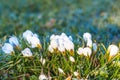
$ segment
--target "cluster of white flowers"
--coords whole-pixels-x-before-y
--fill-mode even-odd
[[[15,36],[13,36],[9,38],[9,43],[5,43],[2,48],[3,52],[7,54],[12,54],[16,51],[14,50],[15,48],[20,50],[20,44],[17,37]],[[33,48],[37,47],[41,49],[41,44],[39,38],[38,40],[38,35],[37,34],[33,34],[32,31],[28,30],[24,32],[23,35],[23,37],[26,41],[27,39],[27,41],[30,45],[31,48]],[[30,49],[29,48],[25,48],[25,49],[21,51],[22,55],[25,57],[31,57],[32,55],[32,53]]]
[[[16,36],[13,36],[9,38],[9,43],[5,43],[2,48],[2,49],[6,54],[10,54],[14,53],[14,48],[16,48],[20,46],[20,45]]]
[[[15,49],[18,49],[24,57],[29,57],[33,56],[32,52],[31,52],[30,48],[36,48],[41,49],[42,47],[42,46],[37,34],[33,34],[32,31],[28,30],[27,30],[23,33],[23,37],[25,41],[29,44],[29,46],[22,50],[21,45],[19,42],[18,38],[15,36],[11,36],[8,41],[10,42],[4,44],[2,47],[3,52],[7,54],[14,54],[15,52],[14,48]],[[65,53],[65,51],[69,51],[70,53],[73,52],[74,54],[74,45],[72,41],[72,37],[70,35],[69,37],[64,33],[60,34],[62,35],[55,35],[53,34],[50,38],[50,45],[48,47],[48,51],[52,53],[54,52],[58,52]],[[83,34],[83,38],[85,42],[85,46],[83,47],[79,47],[77,51],[78,54],[81,55],[87,56],[91,56],[91,54],[97,52],[98,47],[97,44],[98,43],[93,43],[92,41],[92,37],[90,33],[87,32]],[[107,53],[109,53],[109,60],[111,60],[111,58],[115,56],[119,52],[119,48],[115,45],[114,46],[113,44],[108,46]],[[43,74],[42,74],[39,76],[39,80],[49,80],[52,78],[50,78]],[[40,61],[43,66],[44,66],[46,61],[41,55]],[[69,59],[72,63],[75,63],[75,60],[73,56],[71,55],[70,54]],[[60,68],[58,68],[59,73],[61,74],[65,74],[63,70]],[[80,74],[76,71],[72,74],[74,74],[74,76],[78,77],[79,75]],[[65,79],[68,80],[72,78],[72,76],[70,76]]]
[[[86,56],[90,56],[92,53],[92,48],[91,50],[92,46],[92,37],[90,33],[87,32],[83,34],[83,38],[86,44],[86,47],[82,48],[83,47],[79,47],[77,53],[80,55],[84,54],[82,55]]]
[[[62,35],[55,35],[53,34],[50,38],[50,44],[48,48],[48,50],[52,53],[56,50],[58,50],[60,52],[70,51],[74,51],[74,45],[72,41],[72,37],[70,35],[69,37],[64,33],[60,34]]]
[[[42,48],[39,38],[38,40],[38,35],[36,34],[34,34],[29,30],[28,30],[23,33],[23,37],[26,41],[27,39],[27,41],[30,45],[31,48],[33,48],[37,47],[41,49]]]
[[[85,45],[87,46],[83,47],[79,47],[77,53],[80,55],[84,54],[82,55],[86,56],[90,56],[92,53],[92,52],[96,53],[94,52],[97,52],[97,47],[98,49],[97,43],[93,43],[91,34],[87,32],[83,34],[83,40],[84,40],[86,44]],[[92,50],[93,50],[94,51],[92,51]]]

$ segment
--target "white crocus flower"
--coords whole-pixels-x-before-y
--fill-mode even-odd
[[[109,45],[108,50],[109,55],[110,53],[110,56],[114,56],[119,52],[119,48],[115,45],[111,44],[113,45]]]
[[[59,39],[58,42],[58,50],[61,52],[65,52],[65,48],[63,43],[63,39]]]
[[[26,57],[31,57],[32,55],[32,53],[30,49],[29,48],[25,48],[22,52],[23,56]]]
[[[79,74],[76,70],[74,73],[74,74],[76,77],[80,75]]]
[[[58,40],[54,39],[56,40],[51,40],[50,44],[53,49],[57,49],[58,47]]]
[[[97,43],[93,43],[93,47],[92,47],[94,52],[96,52],[98,48]]]
[[[39,75],[39,80],[48,80],[48,79],[44,74],[40,74],[42,75]]]
[[[33,36],[33,35],[32,31],[28,30],[26,30],[23,34],[23,38],[27,40],[28,35],[29,36]]]
[[[48,48],[49,51],[52,52],[54,51],[51,49],[56,49],[60,52],[65,52],[65,50],[72,52],[74,51],[74,45],[72,41],[71,42],[72,38],[71,36],[67,37],[68,36],[64,33],[60,34],[62,35],[55,35],[53,34],[50,38],[50,44]]]
[[[83,53],[85,56],[89,56],[93,53],[92,52],[91,48],[87,47],[85,47],[83,51]]]
[[[53,35],[55,34],[51,35],[50,40],[51,40],[55,39],[55,35]]]
[[[39,47],[37,48],[42,48],[40,41],[38,38],[33,36],[33,38],[32,36],[30,40],[29,40],[31,47],[32,48]]]
[[[9,38],[9,43],[14,46],[19,46],[19,44],[18,40],[16,36],[11,36],[13,37]]]
[[[34,34],[29,30],[25,31],[23,34],[23,38],[26,39],[31,46],[31,48],[33,48],[37,47],[41,49],[42,48],[39,38],[38,40],[38,35],[36,34]]]
[[[49,52],[53,53],[54,51],[54,50],[51,45],[49,45],[48,50]]]
[[[93,40],[89,39],[88,38],[86,46],[91,48],[92,46],[92,41]]]
[[[73,50],[74,52],[74,46],[73,42],[69,41],[64,41],[64,45],[67,51],[69,51]]]
[[[2,48],[3,52],[7,54],[11,54],[14,53],[13,46],[11,44],[7,43],[6,42]]]
[[[69,40],[69,39],[65,33],[61,33],[60,38],[61,36],[61,39],[65,40]]]
[[[59,73],[63,73],[64,75],[64,71],[60,68],[58,68]]]
[[[63,53],[64,51],[65,53],[65,49],[64,46],[60,46],[59,45],[58,50]]]
[[[75,61],[74,57],[70,56],[70,58],[69,58],[71,62],[75,62]]]
[[[40,60],[40,61],[42,64],[43,66],[45,64],[46,60],[45,59],[41,57]]]
[[[80,47],[79,47],[77,51],[78,54],[80,55],[84,54],[83,53],[84,48]]]
[[[90,33],[87,32],[83,34],[83,38],[86,43],[88,39],[92,39],[92,37]]]

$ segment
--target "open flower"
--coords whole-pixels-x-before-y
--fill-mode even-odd
[[[91,34],[87,32],[83,34],[83,38],[86,43],[87,41],[87,40],[92,38]]]
[[[7,43],[6,42],[2,48],[3,52],[7,54],[11,54],[14,53],[13,46],[11,44]]]
[[[19,44],[18,40],[16,36],[11,36],[13,37],[9,38],[9,43],[14,46],[19,46]]]
[[[31,57],[32,55],[32,53],[30,49],[29,48],[25,48],[22,52],[23,56],[26,57]]]

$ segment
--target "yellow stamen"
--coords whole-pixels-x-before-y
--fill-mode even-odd
[[[37,44],[37,47],[40,49],[42,49],[42,46],[39,44]]]

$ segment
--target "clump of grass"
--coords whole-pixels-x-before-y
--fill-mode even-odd
[[[25,80],[34,80],[41,79],[40,76],[41,75],[45,77],[50,80],[51,79],[56,80],[54,79],[60,80],[64,79],[71,78],[70,80],[75,79],[79,80],[80,79],[96,79],[94,80],[101,79],[120,79],[120,51],[119,51],[117,46],[112,44],[107,48],[101,43],[98,44],[96,43],[97,48],[94,50],[95,49],[93,45],[90,46],[86,44],[89,42],[88,36],[86,36],[86,41],[83,40],[85,39],[79,36],[78,40],[80,38],[81,38],[80,43],[84,43],[81,46],[77,44],[74,44],[74,51],[72,55],[70,51],[66,50],[64,52],[60,52],[59,49],[55,48],[53,52],[49,52],[48,50],[49,42],[45,42],[46,40],[41,41],[40,45],[43,47],[35,46],[33,49],[32,45],[31,47],[32,43],[28,41],[31,39],[32,39],[33,35],[27,40],[22,37],[17,38],[19,43],[18,46],[14,45],[12,45],[14,50],[14,52],[7,54],[6,55],[3,51],[0,55],[0,79],[5,80],[16,80],[20,79]],[[29,56],[27,56],[24,56],[24,54],[22,54],[22,51],[27,47],[31,50],[32,56],[30,56],[28,55],[29,51],[25,53]],[[91,50],[91,53],[89,54],[88,55],[89,51],[87,51],[87,55],[85,55],[87,49],[83,49],[87,47]],[[78,48],[80,48],[76,46],[80,46],[81,50],[83,50],[81,54],[79,53]],[[69,43],[64,43],[67,44]],[[19,45],[19,49],[18,47]]]

